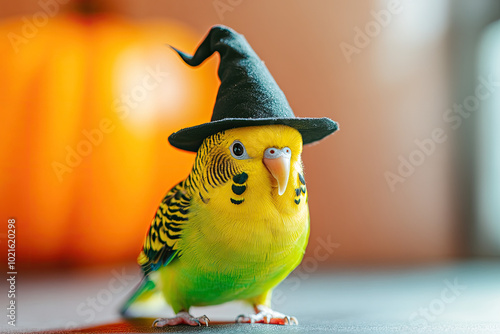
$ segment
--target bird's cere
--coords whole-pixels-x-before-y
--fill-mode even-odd
[[[264,155],[263,162],[273,177],[276,179],[278,187],[278,193],[280,196],[283,195],[287,187],[289,176],[290,170],[290,166],[291,152],[290,148],[286,147],[282,149],[272,147],[265,150]]]

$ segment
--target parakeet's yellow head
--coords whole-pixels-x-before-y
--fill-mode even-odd
[[[267,126],[261,126],[238,128],[232,129],[225,132],[226,139],[224,144],[225,148],[231,156],[233,162],[238,168],[249,173],[256,174],[263,178],[267,178],[271,184],[272,188],[276,188],[278,195],[283,195],[287,188],[291,170],[297,165],[301,165],[300,157],[302,150],[302,138],[299,132],[295,129],[287,126],[279,125],[269,125]]]
[[[296,129],[283,125],[265,125],[230,129],[206,138],[199,150],[193,171],[194,181],[202,184],[197,187],[197,194],[203,202],[214,204],[220,205],[235,204],[241,207],[243,203],[272,202],[277,205],[282,201],[281,197],[287,197],[287,203],[293,204],[297,191],[300,195],[300,178],[303,181],[301,156],[302,150],[302,136]]]

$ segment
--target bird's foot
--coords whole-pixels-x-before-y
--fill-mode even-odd
[[[199,326],[203,325],[208,326],[209,321],[208,316],[204,315],[200,317],[195,317],[191,316],[188,312],[178,312],[175,317],[171,318],[162,318],[156,319],[153,323],[152,327],[158,327],[173,326],[177,325],[184,324],[192,326]]]
[[[298,325],[298,320],[294,317],[288,316],[276,311],[274,311],[268,307],[261,305],[255,307],[256,314],[246,315],[239,315],[236,320],[237,323],[264,323],[268,324],[289,325]]]

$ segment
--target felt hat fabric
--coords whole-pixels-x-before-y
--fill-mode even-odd
[[[239,127],[278,124],[285,125],[295,128],[301,133],[304,144],[313,143],[329,135],[338,129],[337,123],[328,118],[300,118],[295,116],[285,96],[269,72],[267,68],[247,42],[244,36],[225,26],[214,26],[200,45],[193,56],[173,48],[189,66],[198,66],[215,52],[220,54],[220,61],[218,73],[221,82],[216,99],[211,122],[187,128],[182,129],[170,135],[169,140],[170,144],[180,149],[196,152],[206,137],[221,131]]]

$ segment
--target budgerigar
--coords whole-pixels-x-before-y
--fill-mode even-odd
[[[188,177],[170,190],[163,199],[151,224],[138,260],[143,270],[145,277],[135,293],[125,305],[123,312],[136,301],[146,299],[155,292],[160,292],[176,314],[174,318],[159,318],[153,324],[158,327],[180,324],[197,325],[209,323],[207,316],[195,317],[188,313],[192,306],[215,305],[236,300],[246,301],[254,307],[255,314],[238,316],[237,322],[257,322],[279,324],[298,324],[297,318],[282,314],[271,309],[271,297],[273,289],[297,267],[303,258],[309,235],[308,195],[301,158],[304,132],[283,122],[270,122],[270,124],[230,127],[206,136],[198,146],[194,165]]]

